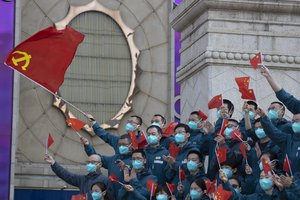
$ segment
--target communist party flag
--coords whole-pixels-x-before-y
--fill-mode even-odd
[[[250,64],[254,67],[252,68],[257,69],[259,63],[260,65],[262,63],[261,56],[261,52],[257,53],[251,60],[250,58]]]
[[[227,190],[224,190],[222,184],[220,184],[215,193],[215,200],[227,200],[232,196],[232,192]]]
[[[71,200],[87,200],[87,195],[85,194],[80,194],[76,195],[72,195]]]
[[[84,35],[78,32],[69,26],[68,26],[63,30],[58,30],[54,27],[49,27],[35,34],[20,44],[8,54],[5,63],[8,66],[19,72],[30,79],[44,87],[53,93],[57,92],[57,91],[64,81],[64,76],[67,69],[71,63],[78,46],[84,40]]]
[[[217,108],[221,107],[223,102],[222,98],[222,94],[215,96],[209,101],[208,106],[209,109]]]

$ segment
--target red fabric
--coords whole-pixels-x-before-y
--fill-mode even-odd
[[[259,53],[255,55],[251,60],[250,58],[250,64],[254,67],[252,68],[257,69],[259,63],[260,65],[262,63],[261,56],[261,52],[259,52]]]
[[[49,27],[35,34],[20,44],[8,54],[5,64],[20,72],[20,73],[38,83],[48,89],[52,92],[55,93],[63,83],[65,72],[71,63],[78,46],[84,39],[84,35],[78,32],[69,26],[67,26],[65,30],[57,30],[53,27]]]
[[[85,194],[80,194],[76,195],[72,195],[71,200],[87,200],[87,195]]]
[[[209,117],[207,115],[200,110],[198,112],[199,115],[203,121],[207,119]]]
[[[226,151],[226,146],[221,146],[223,147],[219,147],[216,151],[216,155],[220,163],[221,163],[225,162],[227,158],[226,156],[227,150]]]
[[[227,200],[232,196],[232,192],[230,191],[224,190],[222,186],[222,184],[220,184],[215,193],[215,200]]]
[[[179,173],[180,179],[181,181],[186,180],[186,176],[183,169],[181,168],[180,167]]]
[[[205,179],[207,180],[204,180],[206,187],[206,194],[211,194],[215,192],[216,190],[216,179],[211,182],[209,179]]]
[[[244,89],[240,90],[240,91],[242,95],[241,98],[244,99],[256,101],[256,96],[255,98],[254,90],[252,89]]]
[[[240,89],[244,88],[247,89],[249,88],[250,77],[238,77],[236,78],[235,79],[235,80],[239,88]]]
[[[230,137],[235,140],[242,142],[241,138],[242,140],[242,135],[240,131],[237,129],[233,130],[230,134]]]
[[[290,163],[291,163],[287,155],[287,153],[284,160],[283,169],[284,171],[288,173],[292,173],[290,171]]]
[[[47,150],[54,142],[54,140],[50,133],[48,134],[47,145]]]
[[[115,174],[112,174],[108,177],[110,181],[115,182],[119,182],[119,180],[116,176]]]
[[[131,139],[132,145],[134,149],[138,149],[138,144],[136,136],[134,132],[129,132],[129,135]]]
[[[170,156],[174,157],[172,158],[176,158],[176,157],[180,150],[180,148],[172,141],[169,146],[168,150],[170,154]]]
[[[81,128],[83,128],[86,124],[86,123],[81,121],[81,120],[74,118],[70,118],[66,120],[67,124],[73,128],[76,132],[79,132]]]
[[[175,190],[175,184],[166,183],[167,186],[171,194],[173,194]]]
[[[155,192],[158,185],[154,180],[150,179],[148,179],[146,185],[147,185],[147,189],[149,190],[153,197],[155,194]]]
[[[242,142],[239,146],[240,149],[243,157],[245,159],[247,159],[246,151],[243,143]]]
[[[224,138],[225,136],[224,132],[226,128],[229,123],[229,120],[227,119],[223,119],[221,128],[219,132],[219,135],[223,136]]]
[[[173,135],[174,133],[174,129],[178,123],[176,122],[172,122],[168,124],[165,128],[163,132],[163,136],[165,137],[169,137]]]
[[[265,158],[262,158],[262,160],[263,170],[265,174],[269,174],[267,173],[272,171],[272,168],[268,162]]]
[[[222,94],[215,96],[212,98],[208,104],[208,108],[210,109],[217,108],[221,107],[223,102],[222,99]]]
[[[148,143],[144,135],[145,134],[141,134],[139,138],[138,144],[138,148],[141,149],[143,149]]]

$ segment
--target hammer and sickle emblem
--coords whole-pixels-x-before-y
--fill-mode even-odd
[[[15,66],[18,66],[18,63],[25,61],[25,63],[22,67],[21,65],[22,70],[24,70],[24,72],[30,63],[31,55],[30,55],[25,52],[19,51],[15,51],[11,54],[18,54],[23,55],[22,57],[18,58],[12,57],[12,61]]]

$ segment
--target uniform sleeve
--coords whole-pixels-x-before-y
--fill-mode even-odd
[[[87,155],[89,156],[95,154],[96,154],[96,152],[94,148],[91,144],[87,144],[89,145],[84,145],[84,149]]]
[[[292,95],[287,92],[282,88],[280,91],[276,92],[276,96],[287,108],[290,111],[294,114],[300,113],[300,100],[297,99]]]
[[[118,145],[119,135],[110,133],[105,131],[102,127],[100,127],[98,123],[96,123],[93,125],[93,129],[96,135],[101,138],[101,139],[112,147],[114,148],[115,152],[118,152]]]
[[[80,184],[84,177],[85,176],[81,175],[74,174],[70,172],[65,169],[60,165],[56,162],[51,166],[52,171],[56,174],[56,175],[69,184],[74,186],[76,187],[80,187]]]

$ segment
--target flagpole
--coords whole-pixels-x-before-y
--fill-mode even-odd
[[[291,168],[289,159],[287,153],[286,156],[289,168],[291,176],[293,176],[292,169]]]
[[[46,154],[48,154],[48,139],[49,135],[46,139],[46,146],[45,144],[46,148]]]
[[[179,181],[181,184],[181,174],[180,165],[179,168]]]
[[[57,94],[55,94],[55,93],[51,91],[47,88],[33,80],[21,73],[17,70],[10,66],[5,63],[4,63],[5,65],[15,71],[20,74],[24,77],[33,82],[41,87],[45,90],[52,94],[53,95],[57,98],[61,99],[63,101],[68,104],[81,113],[85,116],[87,117],[87,114],[77,107]]]
[[[221,167],[217,153],[216,149],[215,147],[215,152],[217,160],[219,167],[220,170],[221,168]],[[216,145],[216,147],[217,147],[217,146]]]
[[[153,191],[153,186],[154,184],[152,182],[151,187],[150,200],[152,199]]]

